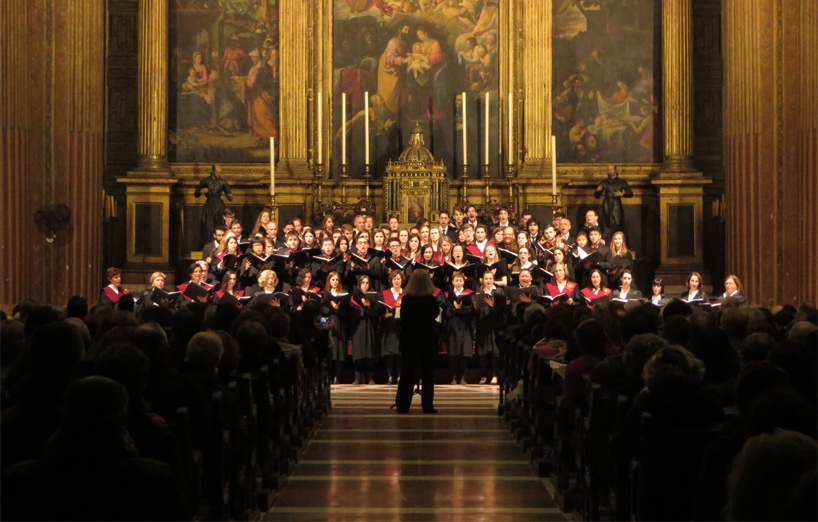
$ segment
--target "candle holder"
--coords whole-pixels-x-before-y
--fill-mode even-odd
[[[370,181],[371,177],[370,170],[370,165],[367,163],[365,166],[365,171],[364,175],[365,181],[365,189],[366,199],[368,200],[370,196]]]
[[[490,176],[489,165],[485,165],[484,168],[485,193],[485,201],[486,205],[489,205],[491,201],[490,194]]]
[[[463,184],[463,192],[462,201],[468,201],[467,195],[468,175],[468,164],[463,164],[463,172],[461,177]]]
[[[275,194],[270,194],[270,207],[271,221],[278,223],[278,206],[276,202],[276,198]]]
[[[509,164],[507,171],[507,178],[509,186],[509,201],[514,201],[513,194],[513,181],[516,174],[515,165]]]
[[[322,197],[323,173],[323,163],[318,163],[316,167],[315,174],[315,178],[317,182],[318,188],[317,197],[317,201],[319,204],[323,202]]]
[[[560,194],[552,194],[551,199],[552,197],[552,202],[551,206],[552,210],[552,216],[561,210],[560,199]]]
[[[341,167],[341,171],[342,191],[342,204],[346,205],[347,201],[346,188],[347,190],[347,181],[348,177],[347,172],[347,165],[342,163]]]

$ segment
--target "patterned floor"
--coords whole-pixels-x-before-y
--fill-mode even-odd
[[[313,438],[295,472],[283,487],[275,506],[268,514],[267,520],[374,521],[434,521],[567,520],[554,503],[551,481],[538,478],[497,414],[498,386],[436,386],[435,394],[436,415],[423,415],[420,410],[420,397],[416,395],[411,413],[399,415],[388,408],[394,401],[396,386],[376,385],[361,386],[337,385],[332,387],[333,408]]]

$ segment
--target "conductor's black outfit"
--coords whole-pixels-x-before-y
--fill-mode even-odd
[[[434,296],[415,296],[405,295],[402,300],[401,311],[402,328],[400,337],[401,375],[396,397],[397,412],[408,412],[411,405],[416,373],[420,367],[422,383],[422,408],[424,413],[434,413],[434,358],[439,349],[439,334],[436,319],[440,311],[438,303]]]

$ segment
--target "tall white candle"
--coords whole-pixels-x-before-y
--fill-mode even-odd
[[[484,130],[485,138],[484,151],[485,159],[484,164],[489,166],[489,117],[490,101],[489,92],[485,92],[485,121]]]
[[[508,149],[507,153],[508,159],[508,164],[512,166],[514,162],[513,145],[513,94],[509,92],[508,97]]]
[[[317,163],[320,164],[322,163],[322,144],[323,146],[322,137],[322,93],[318,91],[317,104],[317,129],[318,127],[317,138],[318,143],[317,146]]]
[[[369,104],[369,95],[368,90],[365,94],[365,164],[368,165],[370,164],[370,127]]]
[[[346,165],[346,93],[342,93],[342,165]]]
[[[270,195],[273,196],[275,195],[275,142],[273,136],[270,139]]]
[[[463,156],[463,165],[468,165],[467,146],[467,114],[466,95],[465,91],[461,93],[462,101],[462,134]]]
[[[557,192],[557,180],[556,167],[557,163],[556,158],[556,140],[554,135],[551,135],[551,147],[552,169],[552,195],[556,196]]]

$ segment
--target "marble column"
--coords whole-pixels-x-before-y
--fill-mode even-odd
[[[662,0],[662,23],[663,103],[664,162],[661,169],[663,173],[694,172],[692,160],[693,150],[693,69],[692,0]]]
[[[152,177],[161,171],[169,175],[167,154],[168,96],[168,33],[169,13],[168,0],[139,0],[138,95],[139,102],[138,117],[138,141],[137,148],[138,158],[135,173],[148,171]]]

